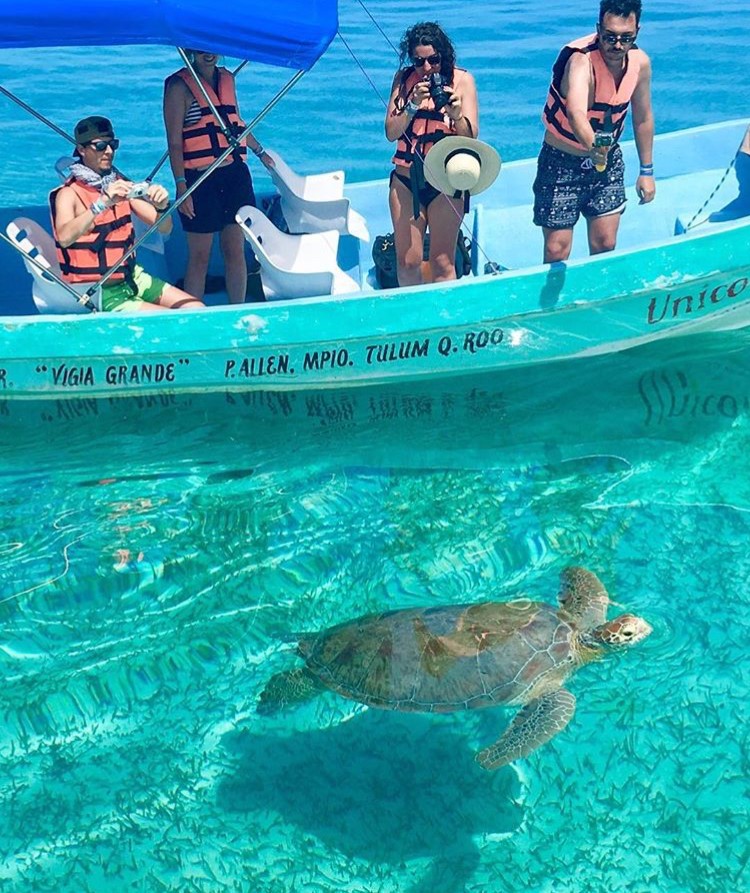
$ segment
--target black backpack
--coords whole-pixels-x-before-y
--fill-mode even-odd
[[[372,253],[376,281],[379,289],[390,289],[398,287],[395,245],[393,233],[377,236],[374,241]],[[469,274],[472,270],[471,257],[471,243],[460,231],[457,239],[455,264],[457,279]],[[423,260],[429,260],[429,233],[426,233],[424,241]]]

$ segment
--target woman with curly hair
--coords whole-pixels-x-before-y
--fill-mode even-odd
[[[430,233],[429,268],[432,282],[456,279],[455,262],[456,242],[465,209],[465,197],[452,197],[440,192],[424,181],[424,165],[429,166],[429,149],[446,134],[477,138],[479,129],[478,104],[474,77],[464,69],[456,67],[454,46],[437,22],[422,22],[414,25],[405,32],[400,44],[400,67],[394,77],[385,122],[385,132],[388,140],[397,144],[390,181],[389,203],[393,222],[399,285],[421,284],[424,237],[428,226]]]

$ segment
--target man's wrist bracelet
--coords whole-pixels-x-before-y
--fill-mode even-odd
[[[405,113],[410,116],[414,116],[420,110],[420,106],[409,99],[404,108]]]
[[[256,157],[260,158],[265,152],[264,146],[263,148],[260,144],[251,150]]]
[[[186,178],[183,176],[179,176],[174,178],[175,180],[175,185],[179,185],[181,183],[186,183]]]
[[[640,167],[640,176],[646,176],[653,177],[654,172],[654,168],[653,164],[645,164],[647,165],[642,164]]]
[[[103,198],[98,198],[90,205],[90,210],[95,217],[97,216],[108,208],[108,206]]]

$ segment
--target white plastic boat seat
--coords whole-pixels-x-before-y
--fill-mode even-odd
[[[289,234],[281,232],[258,208],[247,205],[239,209],[236,219],[253,250],[261,267],[261,277],[266,297],[270,299],[294,298],[330,294],[342,294],[360,291],[360,284],[339,266],[337,260],[339,232],[334,231],[306,234]]]
[[[292,192],[302,200],[315,202],[322,201],[331,201],[343,198],[344,192],[345,175],[343,170],[310,175],[301,175],[292,170],[279,154],[274,150],[266,149],[267,154],[274,160],[275,168],[269,171],[274,182],[278,179]]]
[[[40,313],[90,313],[89,309],[76,301],[70,292],[51,277],[46,275],[26,258],[33,258],[56,277],[61,276],[53,238],[40,224],[30,218],[18,217],[9,222],[6,227],[6,234],[22,249],[24,265],[32,278],[32,296],[35,304]],[[90,299],[95,306],[101,308],[101,290],[97,289]],[[84,284],[73,284],[74,290],[81,294],[85,293],[90,285]]]
[[[280,195],[282,211],[290,232],[294,234],[323,232],[333,230],[351,235],[363,241],[369,241],[369,233],[365,218],[351,207],[350,200],[343,197],[344,174],[342,170],[324,174],[302,176],[294,172],[274,150],[266,150],[275,163],[275,167],[269,170],[270,176]]]

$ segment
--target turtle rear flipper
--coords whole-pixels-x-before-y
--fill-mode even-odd
[[[324,687],[318,678],[311,673],[306,667],[300,667],[289,671],[278,673],[271,677],[265,688],[261,693],[256,709],[259,714],[270,715],[289,707],[304,703],[323,691]]]
[[[575,712],[575,697],[567,690],[559,689],[531,701],[520,710],[498,741],[478,753],[475,760],[486,770],[494,770],[515,760],[526,756],[553,737],[567,725]]]

